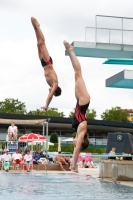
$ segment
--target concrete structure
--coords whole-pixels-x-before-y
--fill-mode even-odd
[[[96,42],[98,43],[93,42],[73,41],[72,44],[73,47],[74,45],[74,51],[76,55],[76,56],[85,57],[105,58],[123,58],[132,59],[133,57],[133,45],[129,45],[115,44],[104,43]],[[65,50],[65,54],[68,55],[66,51]]]
[[[56,164],[52,163],[54,164],[42,164],[36,165],[38,164],[34,165],[33,166],[33,170],[41,170],[50,171],[48,170],[52,171],[50,170],[57,171],[62,171],[60,166],[58,165],[60,164]],[[67,165],[63,165],[63,167],[66,171],[70,171],[69,166]]]
[[[133,149],[133,135],[129,133],[108,133],[108,140],[106,148],[106,153],[109,153],[111,151],[112,147],[115,147],[116,148],[115,153],[120,154],[123,152],[127,154],[131,154],[131,153]],[[129,157],[128,159],[130,159]]]
[[[107,79],[106,80],[106,87],[122,88],[133,89],[133,70],[124,70]]]
[[[109,59],[102,63],[105,64],[109,64],[122,65],[133,65],[133,59],[122,59],[118,58],[120,59],[113,59],[115,58],[111,59],[113,58]]]
[[[106,58],[133,59],[133,38],[132,40],[133,30],[132,26],[133,22],[133,18],[119,17],[112,16],[96,15],[95,18],[95,26],[93,27],[86,27],[85,30],[85,41],[82,42],[78,41],[71,42],[74,47],[74,51],[77,56],[87,57]],[[66,54],[67,56],[67,51]]]
[[[133,181],[133,160],[131,161],[125,161],[109,160],[104,160],[100,162],[99,169],[99,177],[104,178],[110,178],[115,181]]]

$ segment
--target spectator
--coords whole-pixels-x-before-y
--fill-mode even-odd
[[[21,157],[22,155],[20,164],[21,166],[21,170],[23,170],[24,163],[25,161],[24,162],[24,157],[25,155],[23,151],[21,154]]]
[[[70,157],[70,166],[69,168],[70,170],[73,165],[73,159],[71,155]]]
[[[17,135],[18,131],[17,126],[16,127],[14,122],[11,122],[11,126],[9,126],[7,133],[8,131],[9,141],[10,139],[9,143],[10,142],[12,141],[12,137],[15,143],[17,140]]]
[[[92,160],[91,161],[91,157],[87,164],[88,168],[95,168],[95,166]]]
[[[116,148],[114,147],[112,147],[112,149],[109,154],[108,156],[110,155],[111,157],[107,157],[110,159],[115,159],[117,158],[112,156],[113,155],[115,155],[115,152]]]
[[[16,171],[16,165],[21,165],[21,163],[22,155],[20,154],[18,149],[17,148],[15,152],[12,156],[12,158],[14,167],[14,171]]]
[[[40,161],[40,156],[38,152],[36,152],[34,156],[33,154],[33,164],[39,164],[40,163],[39,159]]]
[[[25,162],[26,161],[27,172],[30,172],[30,164],[32,164],[32,156],[29,150],[27,150],[27,153],[24,157]]]
[[[66,159],[62,157],[64,156],[55,156],[54,161],[58,164],[59,164],[62,170],[65,171],[66,171],[63,167],[63,165],[68,165],[68,163],[64,160]],[[58,152],[58,154],[61,154],[61,152]]]
[[[3,154],[2,158],[4,170],[7,172],[9,171],[10,164],[11,160],[11,154],[10,156],[9,151],[10,150],[6,149],[5,154]]]

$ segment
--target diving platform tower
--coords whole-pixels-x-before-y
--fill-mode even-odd
[[[108,59],[102,64],[129,65],[133,65],[133,18],[122,17],[108,16],[100,15],[96,15],[95,18],[95,27],[86,27],[85,30],[85,41],[81,42],[82,41],[73,41],[72,44],[74,47],[74,51],[76,55],[77,56],[86,57],[103,58]],[[133,86],[131,87],[133,81],[132,79],[127,77],[128,81],[123,80],[117,84],[117,77],[121,78],[119,77],[121,76],[115,76],[116,85],[115,83],[113,87],[126,88],[133,88]],[[112,87],[112,86],[112,84],[108,85],[110,84],[105,84],[107,88],[108,87]],[[107,83],[114,83],[109,79],[109,82],[106,80]],[[127,81],[128,85],[126,87]],[[67,52],[65,52],[66,54],[67,56]],[[120,84],[123,83],[122,85]]]

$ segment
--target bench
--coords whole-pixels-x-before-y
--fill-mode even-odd
[[[60,168],[59,164],[49,163],[47,164],[33,164],[33,170],[45,170],[50,171],[48,170],[58,171],[62,171],[61,166]],[[63,167],[66,171],[70,171],[69,166],[67,165],[63,165]]]

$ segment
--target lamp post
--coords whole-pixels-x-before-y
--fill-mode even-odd
[[[46,124],[46,156],[47,158],[48,146],[48,124],[51,119],[52,118],[48,118],[44,123]],[[45,130],[45,126],[44,124],[44,128]]]

